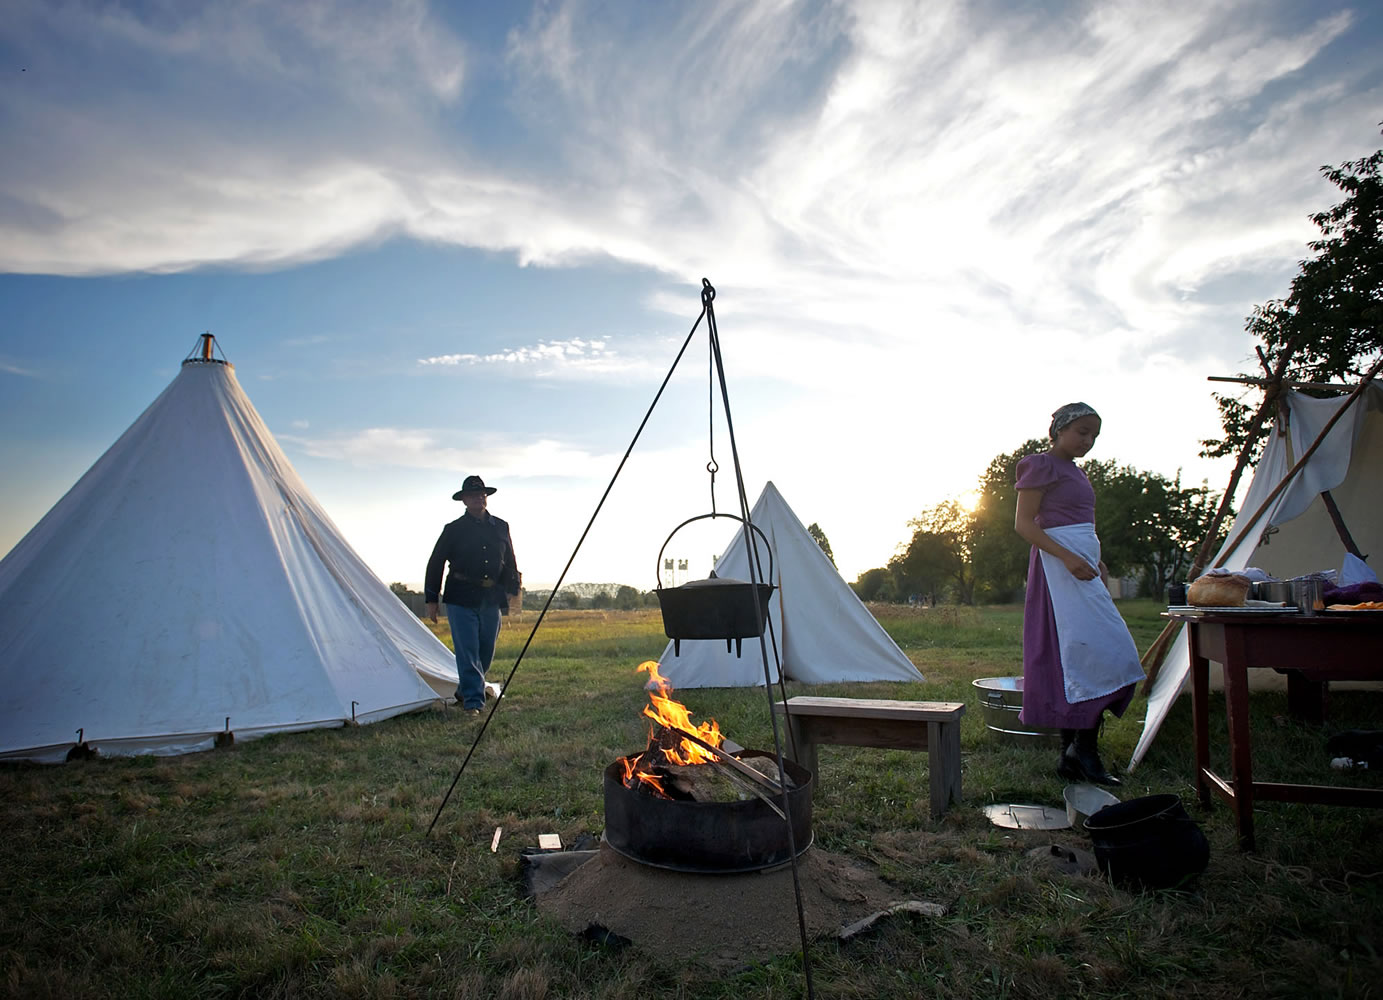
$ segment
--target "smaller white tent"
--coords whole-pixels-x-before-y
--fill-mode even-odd
[[[239,740],[276,733],[375,721],[435,703],[454,693],[457,677],[453,655],[360,560],[298,477],[235,378],[231,364],[211,359],[209,338],[201,358],[189,359],[169,386],[0,563],[0,758],[60,762],[79,741],[104,754],[173,754],[209,748],[227,728]]]
[[[806,683],[882,681],[920,681],[924,678],[878,622],[870,614],[770,481],[753,507],[749,520],[766,536],[772,555],[772,583],[776,588],[771,599],[765,640],[768,644],[770,680],[779,681],[772,657],[775,638],[785,678]],[[659,671],[675,689],[750,686],[765,682],[759,639],[744,639],[740,657],[727,650],[725,640],[681,640],[679,656],[670,641],[660,660]],[[742,523],[736,520],[734,537],[716,564],[717,577],[747,581],[751,579]],[[770,572],[762,539],[757,538],[762,572]]]
[[[1338,420],[1305,465],[1256,522],[1251,519],[1349,398],[1345,395],[1321,400],[1295,391],[1286,393],[1288,420],[1273,431],[1255,467],[1253,478],[1223,547],[1210,565],[1234,570],[1253,566],[1281,579],[1342,567],[1346,551],[1321,494],[1329,491],[1352,538],[1362,553],[1372,555],[1375,572],[1383,555],[1383,425],[1383,388],[1374,382]],[[1191,666],[1184,628],[1170,647],[1150,692],[1144,729],[1131,760],[1131,766],[1141,762],[1176,697],[1184,691]],[[1249,681],[1256,687],[1268,683],[1285,684],[1279,674],[1252,670]]]

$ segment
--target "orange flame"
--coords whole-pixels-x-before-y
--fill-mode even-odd
[[[649,693],[650,706],[644,707],[643,714],[659,725],[692,734],[716,748],[722,745],[724,739],[714,719],[699,725],[691,723],[691,715],[686,706],[670,698],[672,688],[668,680],[659,674],[657,661],[645,661],[636,670],[649,673],[654,690]],[[641,768],[649,766],[647,753],[619,759],[623,772],[623,785],[633,789],[641,784],[655,795],[669,799],[660,777]],[[676,747],[662,749],[664,758],[671,763],[685,765],[706,763],[714,758],[713,754],[689,740],[682,739]],[[650,742],[657,732],[650,728]]]
[[[647,786],[657,794],[666,798],[668,797],[659,777],[645,772],[636,773],[636,778]]]
[[[644,707],[643,714],[662,726],[693,734],[712,746],[719,747],[724,739],[715,720],[698,725],[691,723],[691,714],[685,705],[670,698],[671,684],[659,673],[657,661],[647,661],[638,666],[637,671],[646,671],[657,692],[649,692],[650,706]],[[715,755],[686,739],[680,741],[680,754],[677,748],[665,749],[664,754],[670,762],[677,764],[702,764],[714,759]]]

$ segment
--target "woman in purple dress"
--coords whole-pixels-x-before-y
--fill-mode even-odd
[[[1121,717],[1131,701],[1137,681],[1144,677],[1135,645],[1110,596],[1094,523],[1094,491],[1084,473],[1073,463],[1091,450],[1102,425],[1097,412],[1085,403],[1071,403],[1055,411],[1050,428],[1051,450],[1022,459],[1017,466],[1017,508],[1014,530],[1032,545],[1025,605],[1023,639],[1024,671],[1022,723],[1061,730],[1063,746],[1056,770],[1063,779],[1120,785],[1100,759],[1097,742],[1101,716],[1106,709]]]

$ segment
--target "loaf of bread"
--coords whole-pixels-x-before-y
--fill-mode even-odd
[[[1207,574],[1190,583],[1187,592],[1188,603],[1193,606],[1210,607],[1244,607],[1251,581],[1248,577],[1238,574]]]

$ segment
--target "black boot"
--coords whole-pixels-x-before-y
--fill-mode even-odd
[[[1060,729],[1061,748],[1056,769],[1059,776],[1066,780],[1079,782],[1084,780],[1084,774],[1075,760],[1067,757],[1067,751],[1075,741],[1076,729]]]
[[[1122,784],[1119,778],[1108,772],[1100,758],[1097,747],[1098,728],[1090,728],[1077,731],[1073,742],[1063,755],[1063,762],[1069,760],[1081,773],[1083,780],[1103,785],[1118,786]]]

